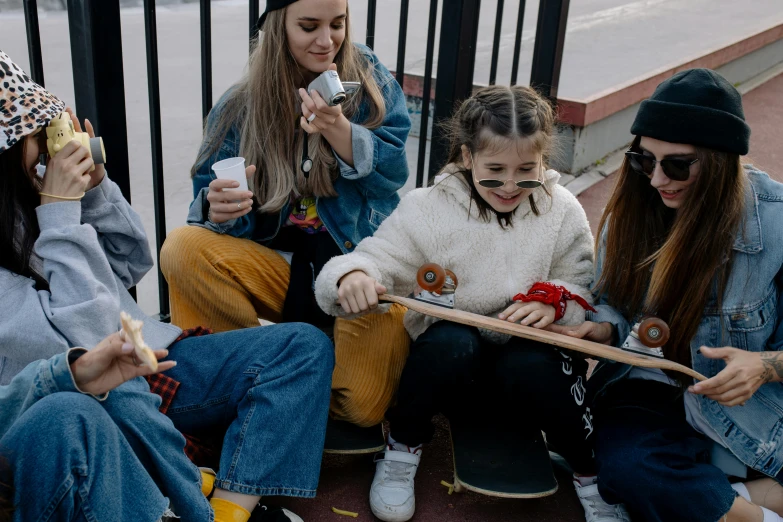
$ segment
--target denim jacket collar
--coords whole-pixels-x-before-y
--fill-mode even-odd
[[[748,181],[748,187],[745,215],[743,219],[743,232],[737,235],[733,247],[734,250],[749,254],[756,254],[762,251],[763,247],[761,225],[759,213],[757,190],[753,182]]]

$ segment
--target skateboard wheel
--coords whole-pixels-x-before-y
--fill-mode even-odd
[[[464,485],[463,487],[455,477],[453,488],[454,493],[461,493],[465,491]]]
[[[445,270],[446,277],[451,278],[454,287],[456,288],[458,285],[458,281],[457,277],[454,272],[448,269]]]
[[[417,282],[420,288],[429,292],[440,293],[446,278],[446,273],[442,267],[434,263],[427,263],[420,268],[417,273]]]
[[[638,330],[638,335],[641,342],[646,346],[652,348],[662,347],[669,339],[670,335],[670,330],[667,324],[661,319],[654,317],[646,317],[640,324]]]

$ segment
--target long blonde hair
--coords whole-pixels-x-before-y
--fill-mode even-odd
[[[305,86],[299,67],[288,48],[285,25],[286,8],[269,12],[264,24],[264,30],[254,45],[246,73],[231,92],[214,125],[205,128],[205,138],[191,172],[191,176],[218,150],[232,124],[240,123],[240,155],[246,159],[246,165],[257,165],[252,189],[260,205],[259,213],[273,213],[282,209],[292,194],[331,197],[338,196],[332,184],[338,174],[337,163],[329,144],[319,133],[309,136],[308,153],[313,162],[309,178],[305,178],[300,168],[302,153],[302,132],[299,128],[300,104],[297,89]],[[350,16],[346,4],[345,39],[335,58],[338,74],[344,80],[361,81],[362,89],[343,104],[342,111],[349,120],[353,117],[365,99],[369,100],[369,111],[362,125],[371,129],[379,127],[384,120],[386,110],[380,87],[374,79],[372,65],[367,62],[352,42],[350,34]]]

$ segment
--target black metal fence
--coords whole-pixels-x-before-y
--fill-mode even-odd
[[[126,198],[131,201],[123,70],[122,61],[115,58],[122,55],[119,0],[67,0],[77,114],[89,119],[103,138],[111,161],[112,179],[118,184]],[[429,178],[442,163],[447,154],[447,144],[438,123],[448,118],[456,106],[472,93],[481,0],[442,0],[435,106],[429,167],[425,163],[431,99],[433,58],[439,0],[430,0],[416,178],[416,187],[424,186]],[[557,92],[568,11],[570,0],[539,0],[537,29],[529,83],[554,101]],[[158,256],[166,235],[156,17],[156,0],[144,0],[144,7],[156,239]],[[202,114],[205,118],[212,106],[211,0],[200,0]],[[23,0],[31,73],[34,80],[43,85],[44,76],[36,0]],[[407,33],[409,0],[401,0],[396,70],[397,81],[403,86]],[[494,84],[496,80],[504,6],[504,0],[497,0],[489,83]],[[519,0],[510,84],[517,84],[526,0]],[[375,43],[376,9],[377,0],[368,0],[366,43],[372,49]],[[160,316],[167,319],[169,312],[168,290],[164,277],[158,272]],[[257,33],[256,22],[259,16],[259,0],[248,0],[249,38],[254,39]]]

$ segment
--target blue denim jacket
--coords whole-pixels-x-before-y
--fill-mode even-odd
[[[715,347],[730,346],[754,352],[783,350],[783,185],[772,180],[764,173],[746,165],[750,185],[743,232],[735,239],[733,264],[722,306],[718,308],[714,297],[709,300],[700,325],[690,344],[693,369],[709,377],[716,375],[726,366],[723,360],[708,359],[696,352],[702,346]],[[748,466],[770,476],[776,476],[783,467],[783,383],[773,382],[761,386],[744,407],[726,407],[703,396],[698,396],[703,415],[731,451]],[[588,319],[597,322],[609,322],[616,328],[618,344],[629,335],[631,323],[615,309],[609,306],[605,295],[596,296],[596,313],[588,313]],[[601,362],[591,378],[599,395],[612,383],[626,376],[630,370],[629,366],[617,363]],[[601,272],[606,249],[602,243],[596,259],[596,281]]]
[[[351,120],[354,168],[347,164],[336,155],[341,174],[333,184],[339,196],[331,198],[317,198],[316,207],[319,216],[343,253],[348,253],[364,238],[372,235],[384,219],[390,215],[400,201],[397,192],[405,183],[409,174],[405,149],[405,145],[411,125],[404,94],[392,75],[369,48],[355,44],[374,70],[373,75],[381,90],[386,108],[386,115],[381,127],[371,130],[360,125],[368,118],[369,103],[365,100]],[[188,224],[199,225],[217,232],[243,238],[251,238],[262,243],[273,240],[290,212],[289,204],[276,214],[261,216],[253,212],[243,217],[220,224],[211,223],[206,217],[208,185],[215,178],[210,166],[222,159],[239,156],[240,146],[239,125],[235,125],[227,134],[221,148],[198,169],[193,179],[194,198],[187,219]],[[225,93],[212,110],[208,119],[208,126],[212,123],[227,99]]]

